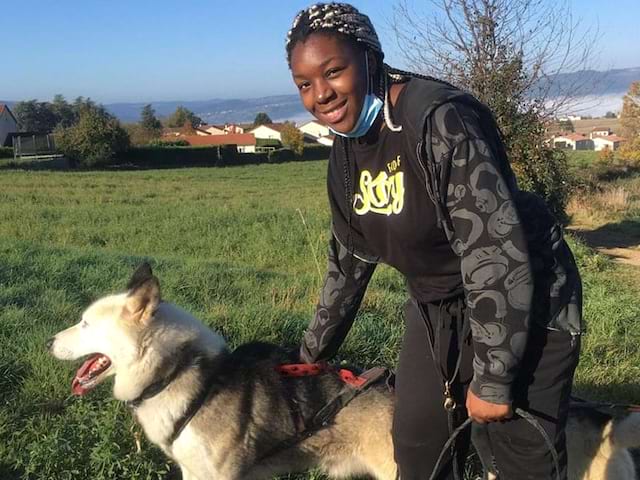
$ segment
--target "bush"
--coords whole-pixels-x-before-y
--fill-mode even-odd
[[[601,167],[613,167],[615,160],[615,156],[613,151],[607,147],[599,151],[597,159],[596,164]]]
[[[178,139],[155,139],[149,142],[147,146],[154,147],[187,147],[191,145],[185,140],[177,138]]]
[[[91,167],[108,165],[114,162],[117,155],[129,149],[130,142],[128,134],[121,126],[118,120],[101,107],[92,107],[83,109],[76,124],[66,128],[56,128],[55,133],[55,140],[59,150],[76,166]]]
[[[512,167],[517,178],[520,189],[536,193],[542,197],[551,211],[559,222],[566,224],[568,219],[565,209],[575,181],[569,170],[565,153],[561,150],[549,148],[535,143],[528,145],[520,145],[517,151],[518,156],[514,159],[514,149],[511,150],[511,159]]]
[[[305,144],[304,151],[302,158],[304,160],[325,160],[329,158],[331,147],[319,144]]]
[[[284,148],[282,149],[275,150],[268,153],[268,163],[279,163],[293,161],[297,158],[293,151],[289,149]]]
[[[278,148],[276,149],[282,148],[282,144],[279,140],[275,139],[268,139],[256,138],[256,147],[273,147]]]
[[[640,136],[639,136],[624,143],[618,151],[618,155],[621,160],[626,164],[632,167],[640,167]]]
[[[14,155],[12,147],[0,147],[0,158],[13,158]]]

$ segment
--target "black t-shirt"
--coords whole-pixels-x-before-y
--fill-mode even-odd
[[[417,159],[415,148],[407,144],[402,132],[393,132],[385,127],[368,143],[358,140],[337,140],[346,144],[334,146],[329,166],[328,185],[335,235],[346,246],[350,241],[355,251],[378,258],[383,262],[394,267],[406,277],[411,294],[422,302],[431,302],[459,295],[463,292],[459,257],[455,255],[444,232],[437,224],[435,207],[425,188],[425,175]],[[351,216],[351,226],[349,230],[345,190],[345,150],[348,157],[353,196]],[[404,106],[402,91],[393,112],[401,117]]]

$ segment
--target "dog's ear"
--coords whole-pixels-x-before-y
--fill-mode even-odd
[[[143,324],[147,324],[151,319],[161,300],[160,287],[159,281],[152,273],[151,268],[148,263],[144,263],[136,270],[128,284],[128,293],[126,307],[130,314],[132,319]]]
[[[132,290],[143,283],[147,280],[153,277],[153,273],[150,264],[147,262],[143,262],[145,263],[140,264],[130,279],[127,285],[127,290]]]

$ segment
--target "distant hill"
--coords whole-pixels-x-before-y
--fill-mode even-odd
[[[206,122],[214,124],[229,122],[242,123],[253,121],[257,112],[266,112],[274,121],[291,120],[300,122],[312,118],[302,107],[298,94],[244,99],[216,99],[197,101],[173,101],[151,102],[158,116],[169,116],[180,104],[192,111]],[[554,77],[550,95],[565,90],[566,85],[572,85],[577,77],[592,76],[597,89],[593,91],[580,90],[574,93],[578,97],[585,97],[585,106],[581,112],[593,115],[604,115],[608,110],[615,111],[620,110],[622,103],[622,96],[627,92],[631,82],[640,80],[640,67],[621,69],[614,69],[602,72],[592,71],[561,74]],[[106,109],[124,122],[138,122],[142,107],[147,103],[117,103],[105,104]],[[10,108],[17,102],[0,100],[0,103],[7,103]]]
[[[572,73],[560,74],[551,79],[552,85],[550,91],[552,96],[565,91],[567,86],[583,83],[579,79],[589,78],[590,82],[581,89],[573,93],[577,96],[595,95],[596,96],[609,96],[618,94],[623,95],[627,92],[631,83],[640,80],[640,67],[635,68],[615,69],[604,71],[596,71],[590,70]],[[589,84],[595,85],[593,91]]]
[[[199,101],[177,101],[151,102],[158,116],[167,116],[174,112],[177,107],[181,105],[192,111],[206,122],[212,124],[231,122],[241,123],[253,121],[258,112],[266,112],[274,121],[286,119],[295,120],[310,117],[303,108],[298,95],[282,95],[248,99],[215,99]],[[127,122],[134,122],[139,120],[140,112],[145,103],[116,103],[104,105],[107,109],[121,120]]]

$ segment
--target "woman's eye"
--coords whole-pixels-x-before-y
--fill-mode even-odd
[[[298,85],[298,89],[302,91],[309,87],[309,83],[305,82]]]
[[[332,70],[327,71],[326,76],[329,78],[336,76],[340,71],[340,69],[336,68],[334,69],[330,69]]]

